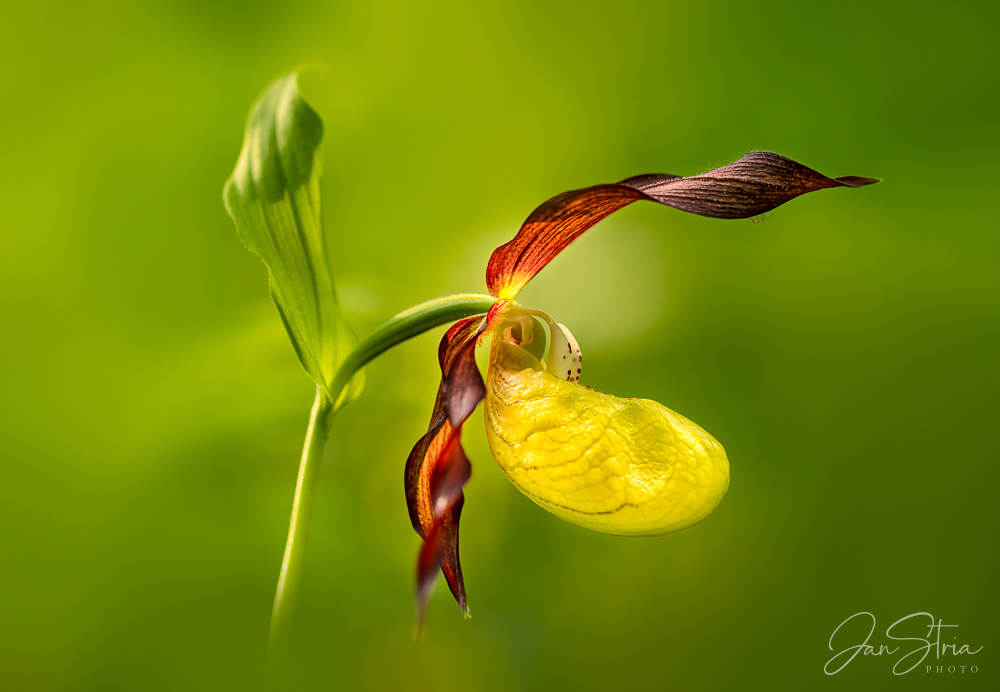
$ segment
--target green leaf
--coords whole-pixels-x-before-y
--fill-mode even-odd
[[[299,95],[296,72],[276,80],[253,105],[248,118],[242,150],[234,170],[223,189],[224,202],[243,242],[268,268],[272,296],[302,366],[331,401],[340,398],[341,392],[331,392],[336,370],[356,342],[340,308],[322,229],[320,202],[321,142],[324,129],[320,117]],[[351,397],[358,395],[359,380],[352,388]]]

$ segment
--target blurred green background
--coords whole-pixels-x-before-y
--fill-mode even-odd
[[[647,172],[696,174],[758,148],[776,151],[828,174],[884,177],[871,189],[822,191],[788,203],[762,224],[703,219],[651,204],[635,204],[595,228],[548,267],[519,298],[571,327],[586,353],[585,383],[617,395],[653,398],[697,421],[725,445],[733,468],[730,492],[712,517],[690,530],[658,539],[622,539],[585,531],[549,515],[519,494],[494,466],[476,413],[464,433],[475,474],[466,490],[461,547],[473,619],[465,622],[443,586],[432,599],[426,641],[411,639],[413,574],[418,541],[408,522],[402,488],[403,462],[427,423],[437,383],[435,330],[387,354],[369,367],[366,394],[337,418],[322,477],[308,550],[291,663],[274,688],[368,690],[746,689],[997,689],[1000,613],[996,592],[1000,311],[996,206],[998,12],[992,3],[659,3],[155,2],[10,4],[0,25],[2,266],[3,380],[0,500],[0,688],[14,690],[210,690],[262,688],[266,630],[313,386],[296,362],[267,294],[265,268],[242,247],[221,202],[221,187],[237,159],[248,107],[271,80],[300,65],[323,64],[303,78],[303,93],[325,119],[324,213],[338,283],[352,323],[362,336],[398,309],[448,292],[483,291],[487,257],[537,204],[558,192]],[[983,651],[958,661],[980,672],[893,675],[890,657],[860,657],[834,677],[823,675],[831,633],[845,618],[865,610],[877,616],[876,648],[895,619],[923,610],[961,627],[945,634]]]

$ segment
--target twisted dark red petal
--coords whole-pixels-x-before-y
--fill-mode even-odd
[[[471,466],[461,445],[461,427],[485,394],[485,387],[475,362],[475,344],[488,324],[488,319],[481,315],[464,319],[452,326],[444,336],[439,347],[439,360],[442,378],[428,431],[415,445],[407,461],[405,473],[405,485],[408,508],[414,529],[424,541],[417,561],[417,623],[421,627],[430,591],[439,569],[443,572],[455,599],[463,610],[468,610],[458,550],[458,527],[464,499],[462,490],[471,475]]]
[[[728,219],[749,218],[766,212],[802,194],[829,187],[858,187],[875,183],[879,180],[853,176],[830,178],[779,154],[758,151],[749,153],[733,163],[696,176],[685,177],[663,174],[649,174],[632,177],[616,184],[600,185],[561,194],[548,200],[532,212],[514,239],[494,250],[487,269],[487,285],[492,295],[510,300],[529,280],[570,243],[603,218],[639,199],[654,201],[688,212],[708,217]]]

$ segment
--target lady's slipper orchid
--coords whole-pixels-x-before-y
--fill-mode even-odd
[[[703,216],[728,219],[747,218],[762,214],[802,194],[829,187],[860,187],[878,180],[858,177],[830,178],[782,156],[768,152],[751,152],[732,164],[692,177],[658,174],[637,176],[615,184],[600,185],[556,195],[532,212],[513,240],[495,249],[487,267],[486,283],[496,301],[488,313],[458,321],[444,335],[438,353],[442,376],[429,429],[410,452],[404,477],[411,523],[423,540],[417,566],[417,612],[421,624],[431,587],[440,568],[461,608],[468,612],[458,550],[459,520],[471,467],[461,445],[461,427],[483,398],[489,447],[504,473],[527,497],[559,517],[597,531],[620,535],[656,536],[686,528],[704,519],[717,505],[729,486],[728,458],[720,444],[696,424],[653,401],[617,398],[577,384],[582,372],[582,353],[569,331],[546,314],[517,306],[513,300],[526,283],[573,240],[606,216],[638,200],[653,201]],[[485,384],[473,357],[476,345],[488,334],[491,338],[489,370]]]

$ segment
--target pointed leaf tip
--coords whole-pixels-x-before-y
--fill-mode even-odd
[[[268,268],[271,294],[301,365],[332,400],[341,394],[329,390],[335,371],[354,343],[354,336],[346,322],[337,297],[321,223],[320,190],[322,119],[300,96],[295,71],[275,81],[255,102],[248,116],[241,154],[223,192],[224,202],[243,242]]]

